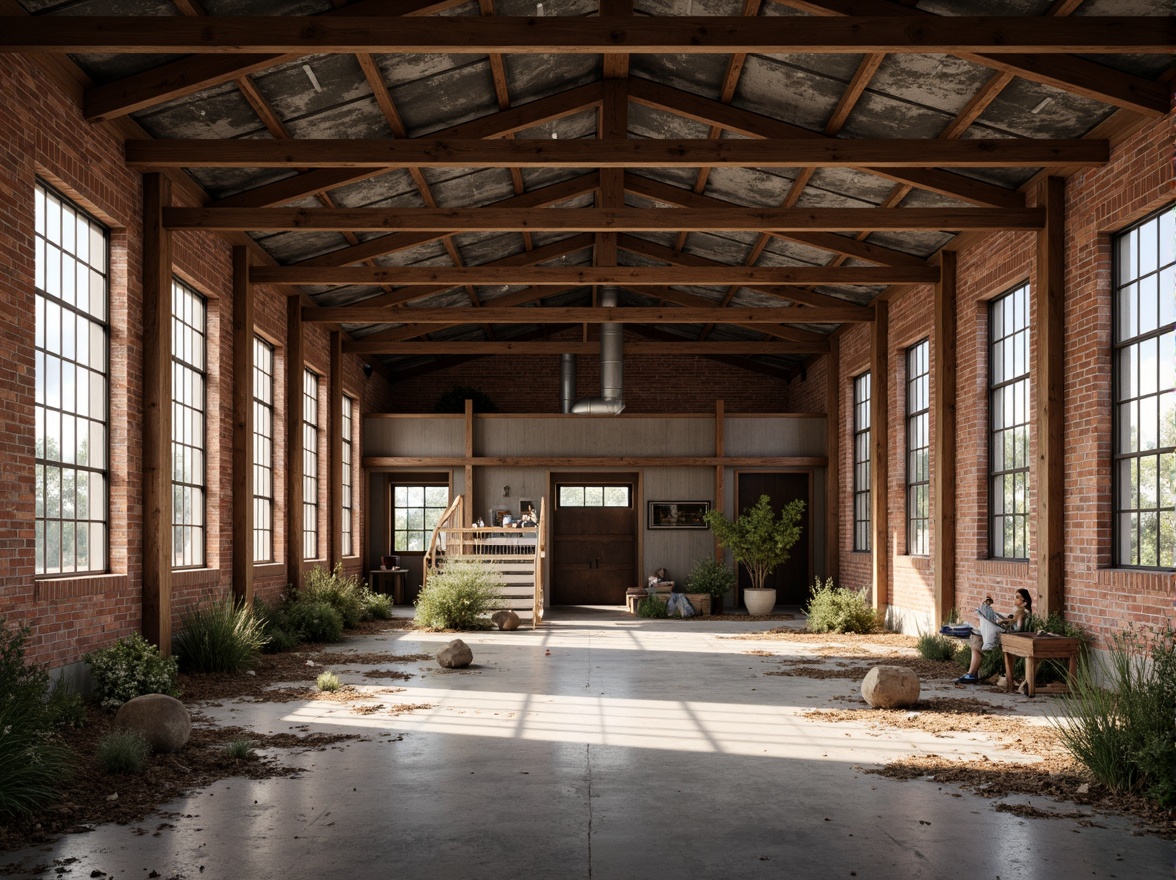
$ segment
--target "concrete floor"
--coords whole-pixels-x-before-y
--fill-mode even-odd
[[[158,837],[134,834],[130,826],[106,826],[38,849],[2,855],[0,863],[30,866],[73,857],[66,876],[132,878],[477,878],[754,878],[779,876],[885,878],[1171,878],[1174,845],[1153,836],[1133,836],[1129,820],[1099,816],[1095,828],[1070,819],[1026,819],[994,810],[995,801],[928,781],[898,782],[859,771],[906,754],[975,755],[994,751],[982,733],[940,738],[916,731],[868,731],[863,725],[818,723],[799,717],[807,708],[837,708],[858,691],[857,682],[762,675],[779,660],[745,653],[756,648],[794,657],[812,651],[801,643],[729,641],[721,636],[766,628],[746,621],[645,621],[611,609],[557,610],[541,631],[468,634],[476,665],[467,671],[445,671],[431,663],[413,664],[405,692],[379,701],[429,704],[433,707],[398,716],[357,714],[336,703],[231,704],[204,711],[263,732],[284,732],[299,724],[311,731],[361,733],[366,738],[322,751],[286,751],[283,759],[307,770],[300,779],[225,780],[165,807],[182,816]],[[398,632],[349,641],[347,649],[401,653],[433,652],[453,636]],[[975,695],[1020,709],[1043,723],[1057,703],[979,690]],[[388,684],[345,674],[344,681],[372,689]],[[1033,805],[1056,812],[1079,808],[1040,800]],[[924,695],[960,691],[946,684],[924,688]]]

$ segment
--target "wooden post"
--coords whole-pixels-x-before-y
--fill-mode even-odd
[[[329,439],[328,448],[329,459],[328,506],[328,527],[327,562],[332,569],[342,561],[342,402],[343,392],[342,369],[342,340],[340,331],[334,330],[329,333],[329,410],[326,421]]]
[[[463,506],[463,525],[469,527],[473,525],[474,517],[474,470],[472,462],[474,454],[474,412],[472,399],[467,399],[464,403],[465,422],[464,427],[464,453],[466,462],[464,469],[465,491],[466,502]]]
[[[250,254],[245,246],[234,246],[233,251],[233,362],[232,385],[233,424],[232,447],[232,588],[234,597],[239,601],[253,603],[254,519],[253,447],[254,433],[253,406],[254,304],[249,278]]]
[[[144,506],[142,626],[144,637],[159,648],[161,655],[170,656],[172,624],[171,599],[172,575],[172,421],[171,417],[172,337],[172,236],[163,224],[162,210],[171,204],[171,181],[159,173],[144,174],[143,261],[143,398],[144,420],[143,458]]]
[[[955,604],[956,526],[957,374],[957,252],[941,251],[940,276],[934,307],[934,355],[933,374],[936,385],[936,421],[933,456],[935,475],[933,487],[934,507],[934,550],[935,626],[944,621]]]
[[[841,387],[839,347],[839,336],[833,335],[830,339],[830,349],[826,359],[827,367],[826,409],[827,416],[826,429],[826,452],[827,458],[825,496],[825,578],[839,579],[841,502],[840,483],[840,454],[842,435],[842,421],[840,411],[840,391]]]
[[[1032,286],[1034,323],[1037,333],[1035,369],[1037,455],[1036,460],[1036,530],[1037,592],[1036,613],[1044,617],[1064,610],[1064,374],[1064,270],[1065,180],[1059,177],[1048,177],[1038,186],[1038,206],[1046,209],[1045,225],[1037,234],[1037,248],[1035,282]]]
[[[889,447],[888,424],[888,394],[889,384],[888,361],[888,302],[881,300],[875,302],[875,316],[871,346],[871,509],[873,531],[872,540],[872,584],[875,609],[884,612],[889,603],[888,589],[890,565],[889,522],[888,515],[889,481],[888,454]]]
[[[303,389],[304,357],[300,296],[290,296],[287,300],[286,357],[286,419],[287,423],[286,474],[286,555],[287,581],[296,587],[301,586],[303,559],[303,459],[304,453],[303,432]]]

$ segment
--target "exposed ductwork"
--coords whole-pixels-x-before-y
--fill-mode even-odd
[[[561,412],[567,414],[572,412],[572,408],[575,401],[577,369],[577,355],[564,353],[560,355],[560,382]]]
[[[608,322],[601,325],[601,396],[597,398],[586,398],[575,402],[570,409],[573,414],[619,414],[625,407],[623,399],[623,324],[618,322]],[[605,288],[601,295],[600,306],[614,309],[617,304],[617,292],[615,288]],[[562,386],[562,366],[561,362],[561,390]],[[574,375],[572,383],[574,389]]]

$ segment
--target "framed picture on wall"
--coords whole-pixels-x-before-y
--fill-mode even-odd
[[[710,501],[648,501],[647,529],[708,529],[704,518],[710,507]]]

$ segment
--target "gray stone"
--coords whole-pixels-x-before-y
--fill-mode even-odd
[[[491,617],[491,621],[502,631],[512,631],[517,630],[521,622],[519,617],[514,611],[508,610],[502,610],[497,612]]]
[[[472,663],[473,657],[472,651],[466,643],[460,639],[455,639],[437,653],[437,662],[444,668],[466,668]]]
[[[115,721],[116,726],[141,732],[155,752],[172,752],[180,750],[188,741],[191,733],[191,720],[189,712],[179,700],[163,694],[149,694],[133,698],[122,705],[116,714]]]
[[[918,677],[910,668],[888,665],[879,665],[871,669],[864,678],[861,688],[862,696],[872,708],[903,708],[911,706],[918,700],[920,693],[920,682]]]

